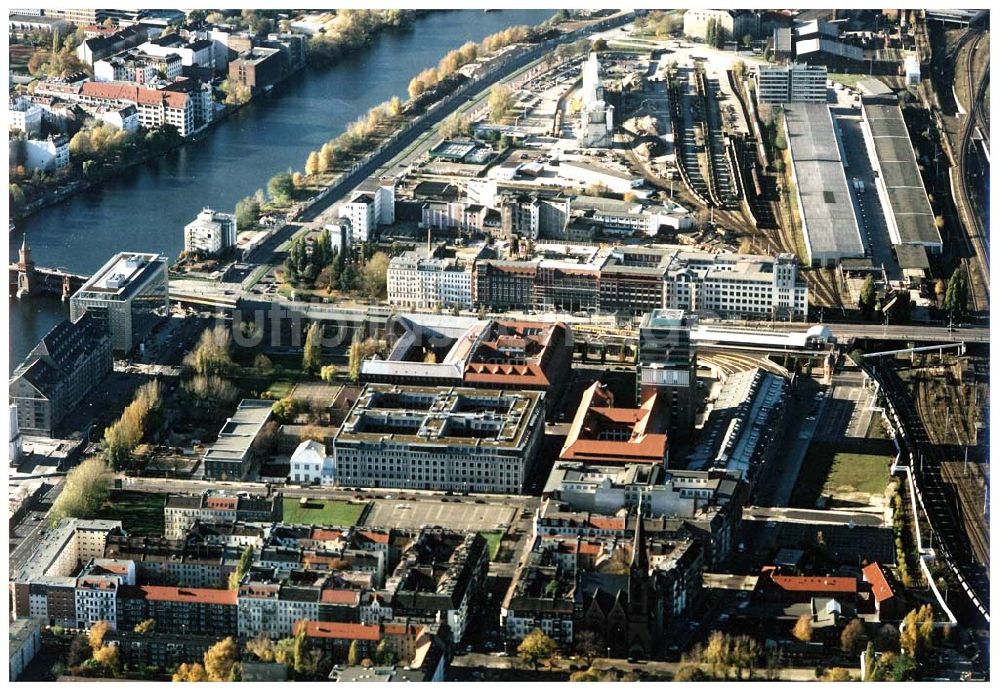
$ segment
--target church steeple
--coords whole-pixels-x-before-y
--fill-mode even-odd
[[[644,526],[642,506],[642,498],[641,493],[636,514],[636,527],[633,542],[632,558],[630,566],[633,577],[637,571],[644,579],[648,574],[648,569],[649,565]]]
[[[24,233],[21,247],[19,251],[19,265],[26,266],[31,264],[30,253],[30,249],[27,243],[27,233]]]

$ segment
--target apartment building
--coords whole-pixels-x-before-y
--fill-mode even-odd
[[[195,588],[221,588],[237,568],[244,548],[236,546],[212,544],[201,540],[169,539],[157,536],[109,536],[104,556],[110,559],[135,561],[138,583],[163,586],[181,584]]]
[[[173,79],[181,75],[183,66],[181,56],[175,53],[168,53],[161,56],[146,53],[139,49],[132,49],[94,62],[94,80],[98,82],[132,82],[138,84],[149,84],[161,79]]]
[[[183,539],[196,522],[219,524],[233,522],[263,522],[268,523],[281,522],[283,514],[283,495],[279,492],[267,497],[247,494],[231,495],[213,491],[206,491],[200,495],[171,494],[167,496],[164,509],[164,536],[169,539]]]
[[[166,124],[176,127],[181,137],[188,137],[196,131],[195,112],[196,104],[187,93],[163,89],[149,88],[135,84],[120,81],[102,82],[87,81],[79,85],[79,89],[68,92],[61,90],[64,96],[85,106],[135,106],[138,112],[140,125],[147,129],[154,129]]]
[[[714,20],[720,29],[724,30],[726,39],[739,41],[748,34],[755,38],[759,35],[760,18],[757,13],[747,10],[721,10],[698,8],[685,11],[683,17],[683,31],[685,36],[699,38],[707,40],[709,22]]]
[[[121,587],[136,584],[136,566],[133,561],[108,559],[92,559],[84,568],[75,580],[76,629],[86,629],[103,620],[107,622],[112,630],[117,630],[118,595]]]
[[[23,96],[10,97],[8,116],[8,126],[10,131],[18,131],[24,133],[29,137],[35,137],[40,136],[43,116],[41,108],[34,104],[30,98]]]
[[[464,262],[457,258],[434,258],[419,249],[391,258],[387,274],[387,288],[389,304],[402,307],[416,309],[428,309],[436,307],[449,308],[456,307],[467,310],[472,308],[472,264]]]
[[[50,330],[14,371],[9,384],[10,402],[16,406],[18,428],[22,434],[51,436],[64,417],[97,385],[113,370],[112,341],[104,325],[93,315],[84,314],[74,321],[64,320]]]
[[[354,195],[349,202],[340,206],[339,211],[340,217],[347,220],[350,226],[351,245],[367,242],[370,236],[373,237],[377,224],[377,217],[375,201],[375,196],[365,191]]]
[[[358,398],[332,442],[336,480],[339,485],[510,493],[521,492],[535,459],[544,431],[544,396],[543,392],[458,388],[410,387],[369,384]]]
[[[231,635],[237,631],[237,592],[227,589],[197,588],[187,587],[143,585],[132,585],[119,588],[117,603],[117,619],[119,631],[131,632],[137,624],[149,619],[155,620],[155,630],[157,634],[179,635],[208,635],[220,638]]]
[[[489,560],[486,540],[478,533],[462,533],[439,529],[424,529],[409,546],[387,581],[383,590],[387,595],[387,604],[392,610],[392,617],[424,623],[439,622],[447,625],[453,644],[458,644],[463,638],[486,582]]]
[[[24,164],[26,169],[33,171],[59,171],[70,165],[69,139],[61,135],[51,135],[44,139],[28,139],[24,141],[25,160]]]
[[[237,224],[235,215],[219,212],[206,207],[184,228],[185,252],[190,253],[202,253],[208,255],[217,255],[235,246],[237,235]]]
[[[762,104],[778,104],[790,102],[804,102],[825,103],[827,99],[827,67],[819,65],[791,64],[789,65],[757,65],[755,74],[757,83],[757,101]]]

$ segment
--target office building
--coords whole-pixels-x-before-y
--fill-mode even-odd
[[[760,65],[756,66],[757,96],[758,104],[778,104],[792,102],[804,102],[825,103],[827,99],[827,67],[792,64],[790,65]]]
[[[215,211],[206,207],[197,215],[196,219],[184,227],[185,253],[199,253],[207,255],[217,255],[235,246],[237,234],[237,223],[234,215]]]
[[[687,438],[693,430],[694,420],[700,401],[700,397],[696,373],[697,363],[696,347],[691,342],[690,333],[697,319],[681,310],[658,309],[646,314],[641,322],[639,330],[639,352],[637,364],[637,399],[643,403],[655,395],[668,418],[668,433],[681,439]]]
[[[667,420],[660,402],[663,398],[655,391],[637,408],[615,407],[613,394],[607,386],[598,381],[585,390],[559,456],[560,461],[621,465],[637,464],[666,466],[668,458],[667,437],[665,433]]]
[[[64,320],[47,333],[16,369],[10,379],[9,390],[11,402],[16,408],[17,426],[21,434],[51,436],[64,417],[96,386],[113,370],[112,341],[103,322],[93,315],[84,313],[73,321]]]
[[[404,387],[375,384],[366,386],[333,439],[334,470],[338,485],[354,486],[511,493],[521,493],[533,464],[544,432],[544,393],[531,391],[524,392],[462,388]]]
[[[169,308],[167,269],[167,259],[163,255],[123,252],[115,255],[90,278],[70,299],[71,320],[77,320],[87,311],[106,325],[111,337],[113,351],[127,354],[146,337],[155,325],[166,316]]]

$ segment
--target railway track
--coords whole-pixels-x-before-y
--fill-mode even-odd
[[[970,159],[978,156],[974,151],[973,135],[980,119],[977,114],[983,110],[986,89],[989,83],[988,72],[976,86],[973,70],[976,51],[985,34],[979,31],[973,32],[964,33],[960,41],[959,51],[966,42],[971,41],[966,56],[966,73],[971,101],[968,116],[963,127],[958,148],[958,180],[957,191],[960,205],[965,211],[969,221],[964,238],[966,246],[972,256],[966,266],[973,308],[977,312],[988,310],[989,301],[988,288],[989,266],[989,253],[986,244],[986,231],[983,216],[973,201],[969,184],[970,170]]]
[[[977,559],[976,549],[983,537],[970,528],[958,513],[952,484],[945,479],[943,469],[943,456],[939,447],[933,443],[907,387],[891,364],[879,359],[865,360],[864,365],[880,384],[889,405],[888,409],[899,428],[897,442],[900,447],[902,460],[910,466],[918,492],[918,504],[930,529],[930,548],[953,569],[963,589],[957,590],[963,597],[949,600],[962,625],[980,629],[987,621],[989,610],[989,569]]]

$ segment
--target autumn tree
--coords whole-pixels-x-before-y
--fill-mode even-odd
[[[206,682],[210,680],[204,667],[201,663],[197,662],[193,664],[181,663],[171,678],[173,682]]]
[[[121,671],[121,663],[117,646],[112,644],[108,644],[102,646],[94,651],[92,657],[93,661],[101,667],[111,677],[117,677]]]
[[[305,372],[311,373],[315,373],[319,372],[322,365],[322,325],[318,322],[313,322],[309,327],[307,331],[303,353],[302,368]]]
[[[710,680],[710,676],[697,664],[687,663],[679,666],[673,678],[674,682],[700,682]]]
[[[348,651],[347,664],[350,666],[357,666],[360,662],[361,659],[359,649],[359,645],[357,640],[352,640]]]
[[[394,650],[389,647],[387,641],[383,639],[379,641],[375,653],[375,660],[380,665],[392,665],[396,663],[398,656]]]
[[[133,629],[134,633],[143,634],[150,633],[155,631],[155,619],[150,618],[138,623]]]
[[[904,618],[900,628],[899,644],[902,651],[911,658],[918,660],[933,648],[933,609],[928,603],[917,609],[911,610]]]
[[[349,347],[348,358],[348,372],[349,378],[353,383],[357,383],[360,378],[362,364],[365,356],[363,346],[361,340],[356,336]]]
[[[272,406],[272,411],[277,418],[284,421],[292,421],[301,409],[300,401],[290,396],[287,396],[275,402]]]
[[[198,375],[226,375],[233,367],[233,361],[231,355],[231,345],[232,341],[229,329],[224,325],[218,325],[203,331],[193,351],[184,357],[184,364],[192,368]]]
[[[844,653],[849,656],[856,656],[860,654],[862,644],[864,637],[864,627],[862,622],[858,619],[852,619],[844,628],[840,635],[841,647]]]
[[[104,620],[100,620],[92,624],[88,632],[88,643],[93,651],[99,650],[104,644],[104,640],[107,633],[110,629],[110,624]]]
[[[384,252],[376,252],[362,267],[360,273],[360,288],[363,294],[371,299],[382,299],[386,297],[387,285],[387,275],[390,259]]]
[[[338,372],[337,365],[325,365],[320,368],[320,377],[324,382],[333,383],[336,379]]]
[[[93,518],[109,497],[113,478],[108,465],[99,457],[90,457],[69,471],[66,476],[62,490],[50,510],[49,519],[52,525],[56,525],[64,518]]]
[[[388,102],[386,112],[391,117],[398,117],[402,111],[402,100],[397,96],[392,96]]]
[[[305,172],[307,176],[314,176],[321,172],[323,169],[321,165],[320,156],[316,151],[311,151],[308,156],[305,166]]]
[[[754,671],[757,666],[757,662],[761,654],[761,648],[757,640],[750,636],[745,634],[737,635],[732,641],[731,654],[731,663],[736,669],[737,679],[742,679],[744,671],[748,672],[746,676],[752,680]]]
[[[812,623],[812,615],[808,613],[803,613],[798,619],[792,631],[793,636],[801,642],[807,642],[811,641],[813,632]]]
[[[228,584],[230,591],[237,591],[241,581],[252,565],[254,555],[252,546],[247,546],[241,555],[236,568],[230,575]]]
[[[703,653],[703,660],[708,665],[713,677],[717,678],[722,677],[728,678],[732,662],[732,643],[728,635],[719,631],[712,631]]]
[[[210,647],[204,654],[204,668],[209,681],[216,681],[223,682],[233,680],[236,673],[237,675],[236,665],[239,660],[239,652],[234,638],[230,636]]]
[[[533,669],[537,670],[539,661],[550,659],[557,651],[558,647],[555,641],[540,629],[536,628],[524,638],[517,648],[517,652],[521,657],[532,665]]]
[[[488,105],[490,113],[489,120],[494,123],[500,123],[508,114],[513,105],[513,97],[510,89],[499,84],[492,87],[488,99]]]

